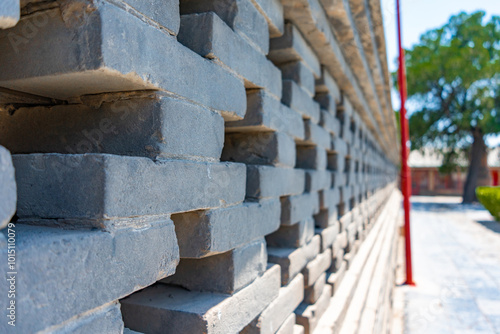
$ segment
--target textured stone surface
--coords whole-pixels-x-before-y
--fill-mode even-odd
[[[241,162],[246,164],[267,165],[271,165],[279,167],[294,167],[296,162],[296,151],[294,139],[282,132],[257,132],[255,133],[231,133],[226,135],[224,143],[224,148],[221,159],[224,161]]]
[[[314,219],[311,217],[300,221],[295,224],[290,226],[286,225],[282,225],[277,231],[267,236],[266,235],[266,239],[268,246],[272,247],[295,248],[301,247],[309,242],[312,238],[314,234]]]
[[[280,271],[279,266],[272,266],[264,275],[257,279],[250,285],[232,296],[215,293],[191,292],[184,289],[163,284],[157,284],[131,296],[121,301],[122,312],[125,324],[128,328],[141,332],[154,333],[235,333],[240,331],[267,307],[279,294]]]
[[[5,29],[10,28],[16,25],[19,20],[20,16],[20,0],[3,0],[0,4],[0,29]]]
[[[313,260],[308,263],[303,270],[302,273],[304,276],[304,286],[308,287],[312,286],[321,275],[323,273],[330,267],[332,259],[332,253],[330,249],[327,249],[325,252],[321,253]]]
[[[283,85],[282,102],[289,107],[295,111],[301,114],[304,119],[311,119],[314,123],[318,123],[320,119],[320,107],[318,103],[312,99],[310,97],[307,92],[296,83],[291,80],[283,80]]]
[[[297,323],[303,326],[306,334],[312,334],[318,323],[320,319],[328,307],[329,305],[331,294],[331,286],[326,285],[321,295],[314,305],[310,305],[302,303],[295,311],[296,315],[296,319]]]
[[[269,166],[248,165],[247,168],[247,197],[252,198],[256,198],[279,197],[289,195],[301,194],[304,190],[305,186],[305,175],[303,170],[287,168],[277,168]]]
[[[314,236],[308,244],[296,249],[292,248],[280,248],[268,247],[268,262],[279,264],[281,268],[281,281],[283,286],[288,284],[305,266],[310,261],[314,259],[319,254],[320,242],[320,236]]]
[[[283,8],[279,0],[251,0],[258,10],[263,14],[266,19],[268,23],[269,29],[269,37],[274,38],[279,37],[283,34],[284,30],[284,25]]]
[[[331,247],[334,243],[339,233],[339,227],[338,223],[336,224],[323,229],[319,228],[317,228],[315,232],[321,236],[321,252],[323,252],[327,249]]]
[[[295,82],[308,93],[311,98],[315,95],[315,80],[314,75],[311,71],[303,62],[299,61],[295,61],[278,65],[282,73],[282,78],[287,80],[291,80]]]
[[[237,119],[243,117],[245,112],[245,93],[243,83],[238,79],[216,64],[200,57],[167,34],[116,6],[103,1],[94,3],[89,12],[82,16],[80,24],[74,25],[64,23],[59,9],[38,12],[21,22],[14,28],[0,32],[0,40],[4,41],[8,40],[8,35],[20,37],[4,49],[0,56],[0,63],[4,69],[0,74],[0,86],[33,94],[64,100],[84,95],[122,91],[157,89],[170,92],[217,110],[224,111],[227,118]],[[37,20],[48,23],[37,28],[36,33],[24,38],[24,31],[30,25],[34,25]],[[71,21],[78,12],[73,13],[69,10],[66,14]],[[37,62],[31,61],[34,54],[37,58]],[[140,43],[129,43],[134,40],[140,40]]]
[[[174,273],[179,260],[178,249],[173,222],[165,217],[145,224],[137,229],[121,229],[113,232],[64,230],[58,228],[31,226],[16,224],[16,249],[18,274],[16,284],[16,305],[23,305],[17,309],[17,317],[24,320],[16,322],[16,330],[27,333],[36,331],[60,324],[79,314],[116,300]],[[0,287],[7,292],[7,283],[4,279]],[[6,248],[1,250],[3,258],[7,258]],[[8,299],[4,298],[1,306],[6,308]],[[0,329],[6,329],[7,322],[1,322]]]
[[[219,160],[224,142],[224,120],[219,114],[206,108],[162,94],[150,93],[147,97],[105,102],[98,108],[82,105],[69,105],[50,107],[21,108],[12,115],[0,113],[0,143],[8,147],[13,153],[105,153],[123,155],[142,156],[154,158],[178,158],[198,160]]]
[[[310,286],[305,288],[304,293],[304,303],[309,304],[313,304],[317,302],[317,301],[320,297],[323,291],[326,284],[326,272],[323,272],[314,283]]]
[[[18,216],[27,219],[39,217],[81,220],[81,223],[89,223],[86,219],[93,219],[101,227],[103,220],[144,215],[155,215],[236,204],[243,201],[245,189],[245,165],[225,163],[201,163],[182,161],[155,162],[146,158],[127,157],[99,154],[72,155],[50,154],[32,154],[30,155],[14,155],[13,160],[16,171],[16,178],[18,189]]]
[[[317,146],[305,146],[299,145],[301,146],[297,146],[297,160],[296,164],[297,168],[308,169],[322,170],[326,169],[327,165],[327,155],[326,150],[322,148]]]
[[[213,12],[209,13],[182,15],[181,20],[181,30],[177,39],[183,44],[200,55],[206,58],[213,59],[216,63],[221,64],[232,70],[235,74],[245,81],[245,88],[263,88],[276,97],[280,99],[282,90],[281,79],[281,74],[278,68],[261,53],[256,50],[246,41],[236,34]],[[211,3],[206,1],[201,1],[205,3]],[[244,0],[238,0],[239,3]],[[254,70],[259,67],[258,71]]]
[[[282,209],[281,214],[281,225],[292,225],[297,223],[302,220],[308,219],[319,211],[319,200],[318,193],[305,193],[298,195],[285,197],[281,198]]]
[[[247,326],[245,328],[242,332],[244,334],[256,333],[267,334],[273,334],[280,330],[284,330],[281,328],[286,322],[295,309],[301,302],[304,296],[304,286],[302,274],[298,274],[287,286],[280,288],[279,294],[259,316]]]
[[[332,286],[332,294],[334,294],[338,289],[345,275],[346,269],[346,262],[344,261],[339,262],[341,263],[337,270],[335,272],[329,273],[327,279],[327,283]]]
[[[305,132],[301,115],[283,104],[264,90],[247,90],[247,111],[243,120],[226,122],[226,132],[264,132],[275,131],[282,132],[296,139],[304,139]]]
[[[191,259],[183,258],[177,267],[175,274],[162,280],[162,283],[168,283],[181,286],[191,291],[207,291],[231,294],[235,293],[249,284],[266,270],[267,262],[266,243],[264,239],[259,239],[222,254],[207,257],[200,259]]]
[[[322,67],[321,72],[321,77],[316,79],[315,86],[316,93],[325,93],[330,95],[333,97],[337,104],[341,102],[341,93],[337,83],[330,74],[327,68]]]
[[[295,333],[294,330],[296,319],[295,313],[293,313],[289,315],[289,316],[283,323],[280,327],[275,333],[276,334],[282,334]]]
[[[317,57],[314,52],[303,37],[297,28],[292,23],[287,23],[285,25],[284,34],[280,38],[272,38],[270,48],[269,57],[273,62],[277,64],[295,61],[303,61],[315,75],[318,78],[321,74],[320,64]]]
[[[172,215],[178,239],[181,258],[199,258],[213,255],[228,251],[263,236],[271,233],[278,229],[280,222],[281,205],[278,199],[270,199],[257,202],[246,202],[232,207],[201,211],[190,212]]]
[[[10,153],[4,147],[0,146],[0,229],[3,229],[8,223],[16,210],[16,192],[15,173]]]
[[[330,187],[332,183],[332,175],[330,171],[324,170],[315,170],[308,169],[306,172],[306,185],[305,192],[315,192],[323,190]]]
[[[256,1],[246,0],[213,0],[209,1],[203,0],[181,0],[181,14],[187,14],[213,12],[225,22],[230,27],[244,38],[263,54],[269,53],[269,31],[267,25],[267,20],[259,9],[254,5]]]

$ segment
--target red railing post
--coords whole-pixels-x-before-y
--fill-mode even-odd
[[[409,124],[406,115],[406,111],[405,104],[407,95],[406,84],[406,74],[404,52],[402,45],[401,27],[400,6],[399,0],[396,0],[398,35],[399,57],[399,66],[398,77],[400,92],[401,103],[400,114],[401,142],[401,158],[402,162],[401,177],[401,186],[403,195],[403,199],[405,224],[404,226],[405,238],[406,270],[406,285],[415,285],[413,279],[412,266],[411,243],[410,218],[410,207],[411,185],[411,176],[408,164],[409,148]]]

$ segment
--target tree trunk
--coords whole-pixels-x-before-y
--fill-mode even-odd
[[[481,130],[475,127],[472,134],[473,136],[473,142],[469,157],[469,164],[467,176],[464,187],[463,196],[463,203],[471,203],[477,201],[475,190],[477,186],[485,185],[489,185],[489,172],[487,164],[487,150],[483,135]]]

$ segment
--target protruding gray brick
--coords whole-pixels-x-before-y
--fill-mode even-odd
[[[78,316],[58,326],[49,328],[51,333],[64,334],[74,334],[101,333],[118,334],[125,333],[124,328],[119,302],[115,301]]]
[[[332,207],[324,209],[320,209],[320,210],[317,215],[314,216],[315,220],[315,223],[317,227],[324,229],[334,225],[338,225],[338,210],[336,206],[332,206]]]
[[[340,123],[336,117],[331,113],[323,109],[321,109],[320,125],[326,130],[336,136],[340,136]]]
[[[306,187],[305,192],[316,192],[331,187],[331,172],[326,170],[306,170]]]
[[[200,55],[213,61],[230,69],[239,77],[244,80],[246,88],[263,88],[276,97],[280,99],[282,92],[281,73],[279,69],[261,53],[256,50],[246,41],[233,31],[213,12],[207,13],[182,15],[181,20],[181,27],[178,38],[180,42]],[[211,2],[203,0],[203,4]]]
[[[303,326],[306,334],[312,334],[318,323],[320,318],[321,318],[328,307],[330,302],[330,299],[332,294],[331,290],[331,286],[326,285],[320,297],[315,304],[311,305],[306,304],[302,303],[295,311],[296,315],[296,319],[297,323]]]
[[[256,132],[254,133],[230,133],[226,135],[224,143],[224,149],[222,153],[222,161],[242,162],[246,164],[269,165],[280,167],[295,167],[296,155],[295,140],[286,134],[278,132]]]
[[[298,223],[299,221],[307,219],[319,212],[319,197],[317,192],[312,193],[305,193],[298,195],[283,197],[281,199],[282,208],[281,213],[281,225],[292,225]]]
[[[305,134],[304,143],[309,144],[316,145],[322,147],[323,149],[330,150],[332,149],[332,138],[330,134],[325,129],[318,125],[313,122],[312,119],[305,119],[304,122],[305,130]]]
[[[266,19],[268,23],[269,29],[269,37],[273,38],[282,36],[284,29],[284,19],[283,6],[279,0],[251,0],[258,10],[263,14]]]
[[[16,191],[15,174],[10,152],[0,145],[0,230],[4,228],[9,222],[16,210]]]
[[[316,93],[324,93],[328,94],[332,96],[338,105],[342,100],[342,96],[339,88],[336,82],[325,67],[322,67],[321,72],[321,77],[316,80]]]
[[[37,12],[24,19],[14,28],[0,32],[0,40],[7,42],[0,55],[0,62],[4,70],[0,73],[0,86],[10,89],[61,100],[74,100],[83,95],[138,90],[160,90],[170,92],[213,109],[223,111],[225,119],[241,119],[244,115],[246,106],[245,91],[242,81],[216,64],[203,58],[180,44],[174,37],[121,8],[105,1],[89,2],[90,10],[78,20],[75,16],[81,11],[71,11],[71,5],[67,11],[58,8]],[[25,32],[30,25],[36,27],[35,32],[25,37]],[[45,25],[35,25],[41,21],[47,21]],[[37,62],[31,61],[36,54]]]
[[[327,284],[331,286],[332,288],[332,295],[337,291],[345,275],[346,269],[346,263],[345,261],[341,261],[341,263],[337,271],[333,273],[329,273],[327,279]]]
[[[71,221],[78,220],[78,224],[89,224],[106,227],[106,220],[113,219],[110,224],[120,223],[126,224],[127,217],[136,217],[144,215],[156,215],[225,206],[242,202],[245,194],[245,165],[226,163],[201,163],[176,160],[156,162],[147,158],[127,157],[103,154],[66,155],[56,154],[32,154],[30,155],[14,155],[13,160],[16,171],[16,178],[18,189],[18,202],[17,213],[20,218],[27,219],[47,218]]]
[[[335,241],[339,233],[339,224],[337,223],[333,225],[326,228],[318,228],[315,232],[321,236],[321,252],[323,252],[327,249],[331,247]]]
[[[4,113],[0,114],[0,143],[10,148],[13,153],[104,153],[166,159],[219,160],[224,142],[224,120],[219,114],[206,108],[162,94],[149,93],[147,97],[109,102],[104,102],[98,109],[81,104],[45,107],[22,108],[11,115]]]
[[[176,273],[172,276],[165,278],[161,282],[181,286],[191,291],[207,291],[232,294],[240,290],[249,284],[266,270],[267,262],[266,241],[262,238],[239,247],[228,252],[199,259],[190,259],[186,258],[182,259],[176,269]]]
[[[327,271],[331,264],[332,260],[332,254],[331,249],[327,249],[325,252],[321,253],[313,260],[308,263],[302,271],[302,273],[304,276],[304,284],[306,288],[312,286],[321,275],[323,273]]]
[[[279,100],[262,90],[247,90],[247,111],[243,120],[226,122],[226,132],[230,133],[237,132],[262,132],[275,131],[282,132],[296,139],[304,139],[305,132],[301,115],[283,104]]]
[[[266,20],[264,16],[253,3],[255,1],[245,0],[180,0],[181,15],[190,14],[212,12],[216,13],[225,23],[241,36],[256,49],[263,54],[267,55],[269,51],[269,31]]]
[[[305,186],[305,175],[304,170],[288,168],[281,168],[268,166],[248,165],[247,168],[247,180],[246,193],[248,198],[262,198],[286,196],[299,194],[303,193]]]
[[[314,219],[311,217],[306,219],[302,220],[295,224],[290,226],[282,225],[279,230],[267,236],[266,237],[267,245],[271,247],[292,248],[296,248],[301,247],[306,244],[311,240],[314,235]]]
[[[121,300],[121,305],[124,322],[127,327],[140,332],[153,333],[236,333],[240,331],[264,310],[279,294],[280,271],[279,266],[272,266],[264,275],[258,278],[251,284],[232,296],[224,294],[188,291],[184,289],[163,284],[157,284]]]
[[[323,272],[320,276],[314,283],[314,284],[310,286],[305,288],[304,293],[304,303],[309,304],[313,304],[317,302],[317,301],[320,297],[323,291],[326,284],[326,272]]]
[[[76,316],[116,300],[174,273],[179,260],[178,248],[173,223],[166,216],[146,222],[137,229],[119,229],[110,233],[94,230],[81,231],[16,224],[16,265],[19,269],[16,284],[16,303],[23,306],[16,309],[18,319],[24,320],[16,322],[16,330],[25,333],[37,332],[62,323]],[[0,322],[0,332],[7,332],[7,321]],[[7,292],[7,281],[3,278],[0,287]],[[7,259],[7,247],[0,251],[3,257]]]
[[[298,84],[293,81],[289,80],[283,80],[283,85],[282,102],[289,107],[295,111],[301,114],[304,119],[310,119],[313,123],[318,123],[320,119],[320,108],[319,104],[310,97],[305,90],[301,88]]]
[[[241,332],[243,334],[275,334],[286,322],[295,309],[301,302],[304,296],[304,283],[302,274],[298,274],[287,286],[280,288],[278,297],[271,302],[262,313]]]
[[[286,80],[291,80],[295,82],[308,93],[311,98],[315,95],[315,80],[314,75],[308,67],[301,61],[294,61],[278,65],[282,73],[282,78]]]
[[[334,207],[339,204],[340,198],[340,193],[338,188],[334,188],[330,189],[327,189],[320,192],[319,191],[320,206],[322,209],[326,209]]]
[[[320,107],[326,111],[331,115],[335,117],[337,114],[337,104],[333,97],[330,94],[326,93],[317,93],[314,98],[320,105]]]
[[[201,211],[188,212],[172,215],[176,230],[180,251],[180,257],[185,258],[200,258],[217,254],[228,251],[263,236],[270,234],[278,229],[280,222],[281,205],[278,199],[261,200],[260,202],[246,202],[232,207]]]
[[[310,145],[297,145],[297,160],[296,164],[297,168],[308,169],[325,170],[327,166],[327,154],[325,149],[321,147]]]
[[[281,268],[281,281],[283,286],[287,285],[296,275],[300,273],[307,263],[315,258],[319,254],[320,242],[320,236],[314,236],[308,244],[296,249],[294,248],[278,248],[268,247],[268,262],[279,264]]]
[[[321,73],[319,60],[314,52],[305,40],[297,28],[292,23],[286,23],[283,36],[271,39],[269,57],[275,64],[279,64],[294,61],[303,61],[310,69],[314,73],[315,77],[320,77]]]
[[[16,25],[20,18],[20,0],[3,0],[0,4],[0,29],[5,29],[10,28]]]

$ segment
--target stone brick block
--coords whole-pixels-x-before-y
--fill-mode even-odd
[[[339,224],[337,223],[333,225],[326,228],[320,228],[315,230],[316,234],[319,234],[321,237],[321,252],[323,252],[327,249],[331,247],[334,243],[339,233]]]
[[[188,291],[184,289],[163,284],[157,284],[121,300],[121,308],[125,324],[128,328],[141,332],[154,333],[236,333],[240,331],[264,310],[279,294],[280,271],[279,266],[272,266],[264,275],[258,278],[250,285],[231,296],[225,294]]]
[[[121,313],[119,303],[116,301],[97,308],[91,311],[89,311],[57,326],[49,328],[51,333],[62,333],[60,334],[69,333],[83,334],[92,333],[102,333],[117,334],[126,333],[124,327]]]
[[[332,272],[338,272],[341,268],[341,267],[344,262],[344,258],[345,252],[343,248],[341,248],[335,251],[335,255],[332,260],[332,264],[330,270]]]
[[[293,313],[289,315],[289,316],[283,323],[275,333],[276,334],[283,334],[294,333],[294,329],[296,321],[296,318],[295,313]]]
[[[321,75],[321,70],[319,61],[316,55],[296,27],[290,23],[286,23],[283,36],[271,39],[269,57],[275,64],[279,64],[294,61],[302,61],[305,63],[317,78]]]
[[[326,130],[336,136],[340,136],[340,123],[336,117],[331,113],[324,109],[321,109],[320,122],[319,124]]]
[[[320,192],[319,193],[320,207],[324,209],[327,209],[332,208],[337,206],[340,200],[340,193],[338,188],[332,188],[330,189],[326,189]]]
[[[133,13],[137,12],[138,16],[145,16],[150,19],[159,24],[162,28],[167,30],[171,34],[176,36],[179,31],[180,24],[179,5],[179,0],[169,0],[165,1],[159,0],[148,1],[138,0],[118,0],[123,3],[125,8]]]
[[[288,284],[293,278],[299,274],[309,261],[313,260],[319,253],[320,243],[320,236],[314,236],[308,244],[297,249],[291,248],[278,248],[268,247],[268,262],[272,263],[279,264],[281,268],[281,284],[284,286]]]
[[[0,6],[0,29],[5,29],[10,28],[16,25],[20,18],[20,0],[3,0]]]
[[[328,94],[333,97],[337,104],[341,103],[342,97],[339,87],[335,80],[330,74],[327,68],[322,67],[321,72],[321,76],[317,79],[315,84],[316,86],[316,93]]]
[[[224,120],[218,113],[194,104],[162,94],[149,93],[147,97],[105,102],[98,109],[83,104],[25,108],[18,110],[12,116],[5,113],[0,114],[0,143],[10,148],[13,153],[104,153],[166,159],[219,160],[224,142]]]
[[[323,190],[330,187],[332,182],[331,179],[331,172],[324,170],[306,170],[306,185],[305,192],[315,192]]]
[[[15,173],[11,156],[8,150],[1,146],[0,147],[0,230],[6,227],[16,210],[16,192]]]
[[[345,275],[346,271],[346,262],[342,261],[337,271],[333,273],[329,273],[327,277],[327,284],[331,286],[332,288],[332,295],[337,291]]]
[[[323,93],[317,93],[315,97],[314,96],[315,101],[319,103],[321,108],[325,110],[330,114],[333,116],[337,116],[337,106],[336,102],[333,97],[329,94]]]
[[[310,286],[305,288],[304,293],[304,303],[309,304],[313,304],[317,302],[317,301],[320,297],[323,291],[326,284],[326,272],[323,272],[317,280]]]
[[[282,132],[296,139],[304,139],[305,131],[301,115],[283,104],[279,100],[262,90],[247,90],[247,111],[243,120],[226,122],[226,132],[230,133],[237,132],[266,132],[273,131]]]
[[[16,284],[16,304],[23,305],[17,309],[17,317],[24,320],[16,322],[16,330],[23,333],[37,332],[62,323],[76,316],[128,295],[174,273],[179,260],[178,248],[173,223],[166,217],[157,217],[153,220],[148,221],[136,229],[119,229],[110,233],[94,230],[82,231],[16,224],[16,249],[18,273]],[[0,284],[0,288],[7,292],[7,282],[4,278]],[[0,323],[0,331],[6,332],[7,321]],[[3,248],[0,252],[7,259],[7,248]],[[2,307],[7,307],[5,298]]]
[[[248,198],[262,198],[286,196],[300,194],[304,191],[305,185],[305,174],[303,170],[288,168],[280,168],[268,166],[248,165],[247,168],[247,180],[246,193]]]
[[[258,333],[265,334],[273,334],[282,329],[288,319],[295,309],[301,302],[304,296],[304,286],[302,274],[298,274],[289,284],[280,288],[278,297],[272,301],[260,315],[246,327],[241,333],[244,334]]]
[[[279,228],[280,222],[281,205],[279,199],[270,199],[257,202],[246,202],[242,204],[226,208],[182,213],[171,215],[174,222],[180,249],[180,257],[185,258],[200,258],[217,254],[228,251],[263,236],[270,234]]]
[[[321,147],[309,145],[297,145],[296,150],[297,150],[296,157],[297,157],[296,166],[297,168],[308,169],[325,170],[327,166],[327,154],[325,149]]]
[[[290,196],[280,198],[282,204],[281,215],[281,225],[292,225],[297,223],[302,220],[308,219],[315,214],[319,212],[319,197],[317,192],[313,193],[304,193],[300,195]]]
[[[162,283],[172,284],[181,286],[191,291],[206,291],[233,294],[249,284],[266,270],[267,260],[266,244],[264,238],[254,241],[222,254],[210,256],[200,259],[193,259],[183,258],[177,267],[174,275],[161,280]]]
[[[127,219],[145,215],[156,215],[225,206],[242,202],[245,195],[245,168],[243,164],[220,163],[202,163],[177,160],[156,162],[147,158],[127,157],[103,154],[66,155],[56,154],[32,154],[30,155],[14,155],[13,160],[16,171],[16,179],[18,190],[18,202],[17,213],[20,218],[29,219],[45,218],[66,220],[71,223],[86,224],[99,227],[105,227],[110,224],[127,224]]]
[[[306,304],[302,303],[295,311],[297,323],[303,326],[305,334],[312,334],[318,323],[320,318],[321,318],[328,307],[330,302],[330,299],[332,294],[331,290],[331,286],[326,285],[320,297],[315,304],[311,305]]]
[[[320,228],[325,229],[335,225],[339,226],[338,221],[338,210],[335,205],[330,208],[324,209],[320,209],[320,211],[314,216],[315,220],[315,225]]]
[[[310,69],[301,61],[295,61],[278,65],[282,73],[282,79],[287,80],[291,80],[295,82],[311,96],[312,98],[315,94],[315,80],[314,75]]]
[[[222,161],[242,162],[246,164],[267,165],[271,165],[279,167],[294,167],[296,162],[296,155],[295,140],[286,134],[277,132],[257,132],[253,133],[230,133],[225,136],[224,147],[222,154]]]
[[[274,38],[282,36],[284,31],[284,19],[283,6],[279,0],[251,0],[258,10],[263,14],[266,19],[268,23],[269,29],[269,37]]]
[[[283,80],[282,83],[283,88],[282,95],[282,102],[289,107],[300,114],[301,114],[304,119],[311,119],[313,123],[318,123],[320,118],[320,107],[318,103],[311,98],[305,90],[301,88],[298,84],[293,81],[289,80]]]
[[[332,141],[332,137],[330,133],[320,126],[316,124],[310,119],[305,119],[304,122],[305,130],[305,134],[304,143],[312,145],[316,145],[324,149],[329,150],[333,150]]]
[[[189,14],[214,12],[219,17],[231,28],[261,53],[267,55],[269,51],[269,31],[266,17],[254,5],[254,1],[246,0],[181,0],[180,10],[182,15]]]
[[[61,100],[76,100],[83,95],[140,90],[160,90],[170,92],[194,102],[222,112],[227,119],[240,119],[244,116],[246,105],[245,93],[243,82],[213,62],[204,59],[179,43],[176,39],[155,26],[117,6],[106,1],[86,2],[89,6],[86,15],[76,18],[80,11],[74,11],[71,6],[37,12],[24,19],[14,28],[0,32],[0,40],[11,41],[2,51],[0,58],[3,70],[0,74],[0,87]],[[35,27],[34,32],[25,37],[25,31],[31,26]],[[36,54],[37,62],[31,61]],[[171,12],[178,17],[178,11]],[[45,21],[45,25],[36,24]]]
[[[181,20],[181,27],[178,38],[181,43],[205,58],[211,59],[216,63],[228,68],[236,75],[245,81],[245,88],[263,88],[276,97],[280,99],[282,92],[281,73],[266,56],[255,49],[245,40],[237,34],[213,12],[207,13],[182,15]],[[203,0],[202,3],[211,3],[211,2]],[[255,9],[252,4],[248,5]],[[246,2],[250,0],[243,0]]]
[[[313,260],[308,263],[302,271],[302,273],[304,276],[304,283],[305,287],[309,287],[313,285],[320,276],[330,268],[332,260],[332,254],[331,249],[327,249],[325,252],[321,253]]]
[[[280,227],[277,231],[267,236],[266,237],[267,245],[271,247],[294,248],[301,247],[306,244],[311,240],[314,235],[314,219],[311,217],[300,221],[295,224],[290,226],[284,225]]]

